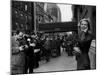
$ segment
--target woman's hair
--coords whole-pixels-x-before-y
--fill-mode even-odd
[[[81,36],[81,32],[80,28],[81,30],[80,26],[82,21],[86,21],[87,22],[88,30],[85,35],[90,34],[92,34],[90,27],[90,23],[89,19],[81,19],[78,24],[79,28],[78,34],[80,38]]]
[[[90,30],[90,21],[87,19],[81,19],[79,22],[78,27],[79,25],[79,29],[82,21],[86,21],[87,22],[88,30]]]

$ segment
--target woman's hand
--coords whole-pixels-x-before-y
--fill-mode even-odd
[[[81,52],[79,47],[75,47],[73,48],[76,53],[81,53]]]

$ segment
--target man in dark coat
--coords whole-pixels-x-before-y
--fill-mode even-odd
[[[57,37],[56,42],[56,43],[57,55],[60,56],[61,55],[60,51],[61,41],[59,37]]]
[[[34,58],[35,56],[34,61],[34,68],[38,68],[39,66],[40,56],[41,48],[41,44],[38,39],[36,39],[38,40],[34,39],[36,46],[35,44],[34,51]]]
[[[33,41],[31,37],[27,37],[26,39],[28,48],[27,48],[24,50],[25,54],[25,61],[26,59],[25,64],[25,73],[27,74],[28,73],[28,69],[29,69],[29,73],[33,73],[34,66],[35,58],[34,53],[34,49],[35,43],[33,43]]]
[[[49,38],[47,37],[45,42],[44,45],[45,51],[46,61],[48,62],[50,60],[51,52],[51,42]]]

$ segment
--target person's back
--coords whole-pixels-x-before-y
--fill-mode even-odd
[[[12,51],[12,53],[18,53],[19,51],[19,41],[18,41],[16,36],[12,36],[11,39]]]
[[[50,45],[50,40],[46,40],[44,44],[44,46],[47,50],[51,48]]]

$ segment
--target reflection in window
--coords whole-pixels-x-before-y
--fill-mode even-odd
[[[23,14],[20,14],[20,16],[23,16]]]
[[[21,24],[21,28],[23,28],[23,24]]]
[[[17,14],[18,13],[15,9],[15,14]]]
[[[27,5],[25,5],[25,11],[27,11]]]
[[[15,22],[16,26],[18,25],[17,21],[16,24]]]

